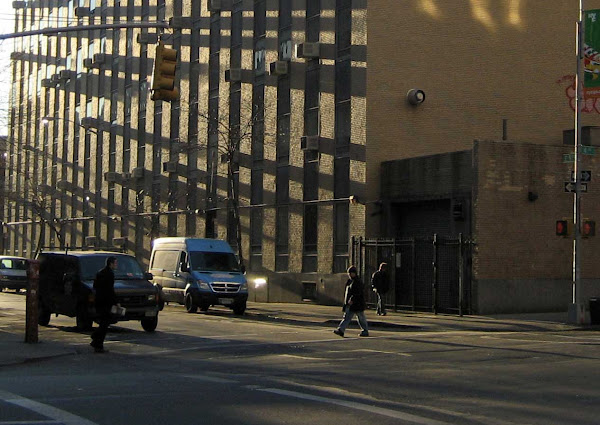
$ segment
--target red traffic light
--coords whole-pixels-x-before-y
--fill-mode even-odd
[[[588,237],[595,236],[595,221],[591,220],[584,220],[582,224],[582,236],[584,237]]]
[[[568,221],[566,220],[557,220],[556,223],[556,235],[559,236],[568,236],[569,231],[568,226]]]

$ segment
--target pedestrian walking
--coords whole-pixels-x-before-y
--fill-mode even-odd
[[[336,335],[343,337],[346,329],[356,313],[359,325],[362,331],[358,336],[365,337],[369,336],[367,320],[364,311],[366,307],[363,284],[361,280],[358,276],[356,267],[352,266],[347,269],[349,278],[346,283],[343,311],[344,315],[342,320],[338,326],[338,328],[333,331]]]
[[[95,306],[97,315],[98,327],[91,335],[92,340],[90,344],[94,349],[96,353],[103,353],[108,351],[104,349],[104,341],[109,326],[111,322],[111,307],[116,304],[116,297],[114,289],[114,271],[117,267],[117,258],[114,256],[109,256],[106,260],[106,266],[98,272],[94,281],[95,297]]]
[[[389,290],[389,283],[388,279],[387,268],[388,264],[383,261],[380,265],[378,270],[374,272],[371,278],[371,285],[373,290],[377,296],[377,310],[376,308],[377,315],[386,315],[385,304],[383,297]]]

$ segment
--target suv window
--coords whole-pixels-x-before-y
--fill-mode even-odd
[[[154,269],[158,269],[166,271],[175,271],[178,262],[179,256],[179,251],[155,251],[151,268]]]
[[[0,269],[7,269],[26,270],[26,260],[18,259],[2,259],[0,262]]]
[[[114,269],[115,279],[144,279],[144,273],[141,267],[135,258],[133,257],[121,255],[116,255],[117,261],[117,270]],[[79,257],[82,280],[90,280],[94,279],[98,271],[105,267],[106,259],[110,255],[93,255],[89,256],[83,256]]]

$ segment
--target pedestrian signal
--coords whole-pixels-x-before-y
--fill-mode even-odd
[[[556,235],[559,236],[567,236],[569,235],[569,231],[568,220],[557,220],[556,223]]]
[[[584,219],[582,223],[582,236],[584,237],[588,237],[595,236],[595,221],[591,220]]]
[[[177,50],[165,47],[162,41],[157,44],[152,83],[152,94],[151,99],[155,101],[159,100],[172,101],[179,99],[179,90],[175,87],[177,58],[178,54]]]

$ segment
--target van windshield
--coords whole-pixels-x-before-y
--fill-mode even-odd
[[[132,257],[121,255],[117,255],[117,269],[114,271],[115,279],[144,279],[144,273],[136,259]],[[107,255],[95,255],[91,256],[81,256],[79,260],[81,269],[82,280],[90,280],[94,279],[98,271],[105,267]]]
[[[235,255],[231,253],[213,252],[190,252],[190,266],[193,271],[215,271],[236,272],[240,271],[238,263]]]

